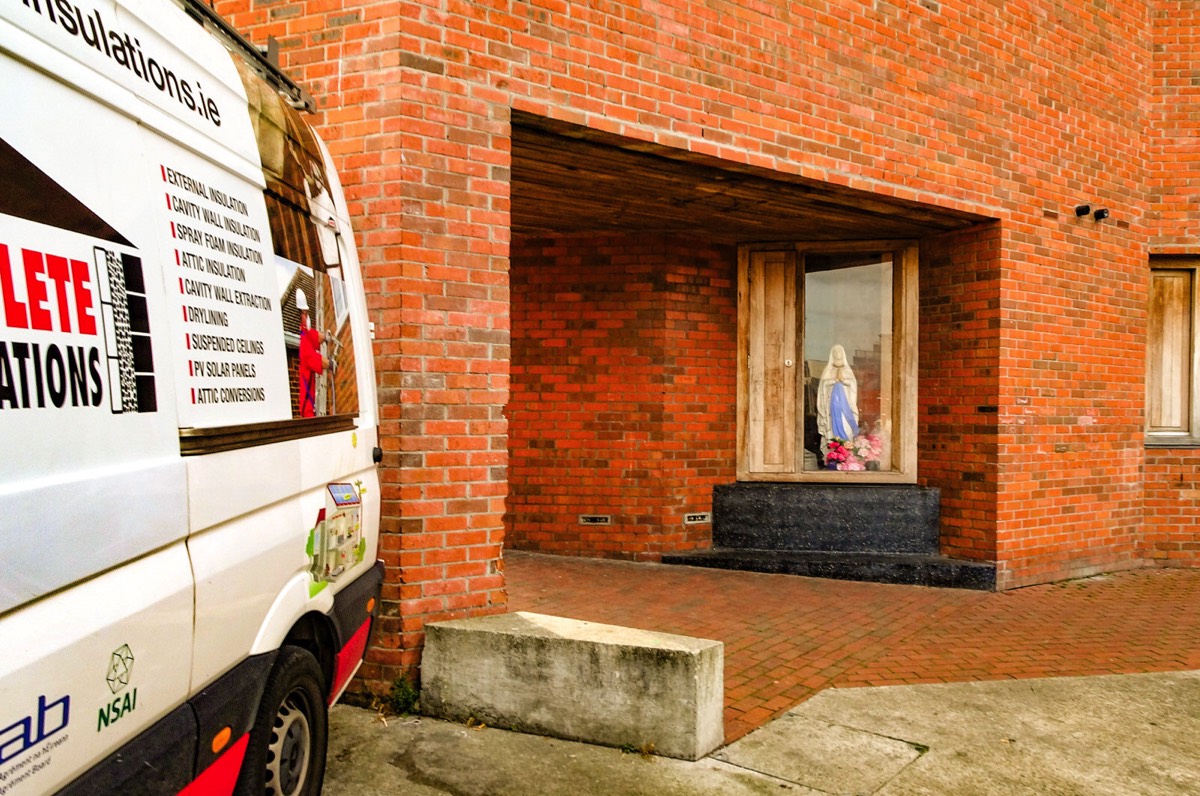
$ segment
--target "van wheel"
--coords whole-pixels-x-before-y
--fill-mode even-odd
[[[312,654],[300,647],[284,646],[268,677],[251,734],[236,791],[237,796],[317,796],[321,791],[327,744],[327,708],[324,696],[322,671]]]

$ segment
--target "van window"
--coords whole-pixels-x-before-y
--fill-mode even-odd
[[[262,192],[271,242],[272,299],[277,305],[289,394],[288,409],[277,403],[274,418],[249,417],[245,423],[196,424],[180,431],[181,446],[185,454],[204,453],[295,438],[351,427],[359,409],[357,373],[342,259],[348,256],[350,242],[342,238],[346,208],[335,206],[334,174],[329,155],[296,110],[244,66],[240,66],[266,189]],[[281,350],[276,340],[263,347],[267,353]]]
[[[343,248],[332,199],[328,158],[307,124],[278,94],[265,92],[263,83],[242,70],[243,81],[250,96],[251,113],[267,186],[265,197],[276,259],[284,337],[288,354],[293,418],[318,417],[358,413],[358,400],[349,324],[343,323],[347,318],[341,259]]]

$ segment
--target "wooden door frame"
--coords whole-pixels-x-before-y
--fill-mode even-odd
[[[1150,263],[1150,282],[1148,290],[1148,314],[1145,421],[1146,445],[1190,445],[1200,439],[1200,402],[1197,398],[1199,392],[1197,383],[1200,372],[1200,347],[1195,343],[1200,325],[1200,259],[1192,257],[1152,257]],[[1161,379],[1156,378],[1157,367],[1164,361],[1163,341],[1158,337],[1159,327],[1163,320],[1160,308],[1155,306],[1157,288],[1155,281],[1158,274],[1170,272],[1187,273],[1189,281],[1189,288],[1185,297],[1188,316],[1183,344],[1170,358],[1187,368],[1181,395],[1175,397],[1180,403],[1181,424],[1153,426],[1154,408],[1162,400],[1165,390]]]
[[[918,277],[919,249],[915,240],[870,240],[862,241],[765,243],[743,244],[738,251],[737,390],[736,477],[739,481],[867,484],[874,483],[915,483],[917,475]],[[803,471],[803,452],[798,448],[796,473],[767,473],[750,471],[747,453],[746,427],[749,419],[749,400],[748,347],[750,326],[749,307],[749,265],[751,252],[786,251],[796,254],[797,326],[798,355],[802,357],[804,321],[803,312],[804,256],[810,254],[835,254],[862,251],[891,251],[893,255],[893,371],[892,375],[894,470],[886,472]],[[797,401],[803,401],[802,366],[795,367]],[[796,434],[803,436],[803,407],[798,403]]]

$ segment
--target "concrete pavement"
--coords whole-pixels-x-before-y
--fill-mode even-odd
[[[331,713],[331,738],[325,793],[329,796],[426,796],[683,795],[690,794],[869,794],[873,796],[916,796],[920,794],[1036,796],[1194,796],[1200,789],[1200,671],[835,689],[826,690],[706,759],[692,763],[487,728],[481,729],[416,717],[381,719],[367,710],[338,706]]]
[[[1182,796],[1200,794],[1200,570],[1139,570],[999,593],[817,580],[808,578],[505,552],[509,608],[722,641],[725,646],[725,746],[699,762],[691,763],[491,729],[477,729],[425,719],[391,719],[386,726],[371,713],[348,707],[334,708],[326,794],[330,796],[445,796],[764,794],[768,793],[984,796]]]

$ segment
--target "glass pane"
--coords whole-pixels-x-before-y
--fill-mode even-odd
[[[276,270],[281,292],[280,299],[284,341],[287,353],[293,417],[316,417],[358,413],[357,378],[350,324],[345,309],[345,290],[340,268],[317,269],[305,266],[281,256],[276,256]]]
[[[244,84],[252,99],[253,119],[266,186],[265,196],[274,250],[282,328],[287,357],[292,417],[303,418],[358,413],[359,407],[356,370],[342,267],[344,245],[333,216],[346,213],[332,186],[333,165],[327,152],[298,113],[275,95],[263,95],[261,82],[243,73]]]
[[[895,412],[893,389],[893,258],[890,252],[806,256],[804,267],[804,471],[831,470],[854,472],[894,470],[892,438]]]

